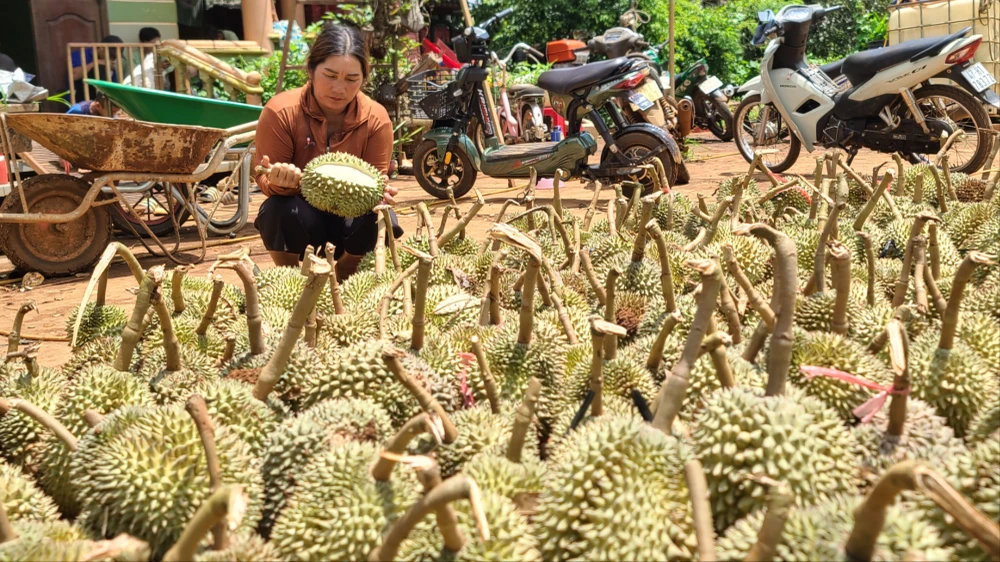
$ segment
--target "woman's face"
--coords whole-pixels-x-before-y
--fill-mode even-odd
[[[344,55],[334,55],[326,58],[313,72],[311,77],[313,82],[314,93],[320,106],[326,111],[336,113],[344,111],[357,95],[361,88],[364,80],[361,63],[353,57]]]

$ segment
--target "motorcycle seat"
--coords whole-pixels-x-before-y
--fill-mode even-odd
[[[550,70],[540,74],[537,81],[538,86],[553,93],[562,94],[569,94],[575,90],[591,85],[611,76],[624,72],[633,64],[634,60],[624,57],[620,57],[611,60],[592,63],[572,68]]]
[[[512,96],[542,96],[546,93],[543,89],[533,85],[527,84],[517,84],[507,89],[508,94]]]
[[[842,70],[844,63],[845,59],[841,59],[836,61],[818,66],[829,78],[834,79],[842,74],[843,70]]]
[[[947,45],[955,40],[965,36],[971,31],[973,27],[966,27],[958,32],[947,36],[918,39],[908,41],[895,45],[861,52],[850,55],[843,60],[842,71],[853,85],[859,85],[870,79],[880,71],[908,60],[914,60],[936,54]]]

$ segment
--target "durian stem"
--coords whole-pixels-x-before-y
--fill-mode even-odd
[[[769,329],[773,329],[775,321],[775,316],[774,312],[744,273],[738,262],[735,258],[732,246],[727,244],[722,249],[722,260],[726,265],[729,272],[746,295],[750,305],[758,314]]]
[[[246,303],[246,315],[249,337],[250,354],[254,356],[265,353],[267,348],[263,330],[263,319],[260,311],[259,296],[256,280],[250,267],[245,261],[240,261],[231,266],[231,267],[243,283]]]
[[[620,231],[624,229],[628,218],[628,200],[620,196],[615,202],[616,206],[615,214],[616,214],[617,229]]]
[[[519,328],[517,338],[517,343],[526,345],[530,343],[533,327],[534,303],[534,296],[539,270],[539,262],[532,257],[529,260],[525,274],[522,290],[520,311],[519,318]]]
[[[858,231],[857,236],[862,242],[865,253],[867,273],[867,278],[866,301],[869,306],[874,306],[876,302],[875,286],[876,276],[875,257],[873,245],[870,235],[862,231]]]
[[[910,238],[907,243],[900,274],[895,284],[892,305],[893,308],[897,308],[905,303],[908,286],[912,268],[913,252],[913,247],[917,236]],[[921,238],[924,237],[917,235]]]
[[[609,234],[612,237],[618,237],[617,220],[617,199],[613,199],[608,202],[606,210],[606,217],[608,222]]]
[[[315,307],[321,292],[325,288],[328,276],[332,274],[332,269],[328,263],[312,256],[310,274],[305,283],[302,294],[296,304],[278,344],[268,361],[261,370],[253,391],[254,397],[264,403],[268,396],[273,390],[285,369],[295,345],[303,330],[305,321]]]
[[[926,242],[926,237],[920,236],[914,240],[913,252],[915,264],[913,277],[915,296],[915,301],[920,312],[925,313],[929,311],[928,295],[924,280],[924,274],[926,269],[926,256],[925,252]]]
[[[722,388],[733,388],[737,385],[727,356],[726,347],[734,342],[729,335],[722,332],[717,332],[717,328],[714,317],[710,317],[707,329],[708,336],[703,342],[703,346],[707,341],[707,351],[709,354]],[[720,336],[717,340],[713,337],[716,333]]]
[[[394,522],[385,536],[380,546],[371,551],[368,558],[370,562],[395,560],[401,545],[417,525],[431,512],[460,499],[468,499],[472,505],[472,511],[479,527],[481,540],[489,540],[489,532],[482,510],[481,493],[476,483],[470,478],[462,474],[457,474],[436,486]],[[461,530],[457,527],[440,529],[443,537],[461,537]],[[448,548],[451,553],[457,554],[465,544],[465,539],[457,549]],[[441,556],[448,557],[447,552]]]
[[[380,318],[379,327],[381,340],[387,338],[386,324],[388,320],[389,308],[389,304],[394,293],[407,282],[408,277],[414,273],[419,266],[420,261],[415,261],[405,270],[399,273],[393,283],[384,294],[380,302],[379,313]],[[409,293],[404,286],[404,295]]]
[[[714,312],[721,282],[721,270],[715,260],[702,260],[700,261],[688,261],[687,265],[697,270],[701,274],[702,290],[695,315],[689,330],[688,337],[680,359],[674,366],[661,387],[657,401],[658,405],[652,426],[670,436],[673,423],[679,413],[687,392],[689,374],[697,358],[702,342],[706,335],[710,319]]]
[[[20,335],[24,317],[30,310],[38,310],[35,304],[32,300],[21,305],[15,316],[12,328],[8,337],[8,344],[7,353],[13,353],[18,351],[20,344]],[[78,309],[78,314],[85,314],[85,306]],[[95,305],[95,311],[98,309]]]
[[[95,298],[95,306],[99,307],[104,305],[106,301],[107,289],[109,275],[107,269],[104,269],[102,273],[99,275],[97,289],[97,294]]]
[[[527,435],[534,417],[537,402],[541,387],[540,381],[535,377],[530,377],[524,398],[515,413],[513,426],[506,453],[507,460],[514,463],[520,463]]]
[[[703,242],[707,235],[707,229],[704,227],[700,227],[694,239],[690,240],[692,241],[680,249],[684,253],[689,253],[693,252],[702,246]]]
[[[774,184],[774,187],[763,195],[757,200],[757,205],[761,205],[783,193],[797,186],[798,182],[798,179],[793,179],[783,184]]]
[[[621,226],[623,227],[627,224],[629,219],[633,216],[633,212],[638,208],[641,208],[640,200],[642,196],[642,186],[637,182],[631,182],[625,181],[623,185],[631,184],[632,189],[633,187],[632,196],[627,200],[627,205],[621,218]]]
[[[684,468],[685,478],[692,504],[692,515],[697,541],[698,561],[703,562],[712,562],[716,560],[714,525],[709,500],[708,486],[702,465],[697,458],[693,458],[685,463]]]
[[[474,218],[481,210],[485,206],[485,202],[481,194],[477,189],[473,188],[476,198],[476,200],[470,208],[452,228],[437,238],[436,243],[438,247],[444,247],[460,233],[464,231]]]
[[[4,417],[12,410],[17,410],[33,420],[43,427],[47,429],[71,452],[77,451],[77,440],[64,425],[51,415],[32,403],[21,399],[14,399],[8,400],[0,397],[0,420]]]
[[[918,491],[930,499],[955,520],[956,525],[975,539],[991,558],[1000,557],[1000,526],[978,512],[972,504],[948,483],[946,479],[935,471],[914,460],[907,460],[890,467],[883,475],[865,499],[854,511],[854,526],[845,546],[845,553],[849,559],[871,560],[876,548],[876,543],[885,523],[887,509],[895,503],[896,497],[904,491]]]
[[[905,196],[905,178],[904,174],[905,168],[901,154],[898,152],[894,152],[892,157],[896,165],[896,176],[898,179],[895,186],[895,195],[901,196]]]
[[[908,370],[909,360],[909,343],[908,336],[900,320],[893,318],[887,327],[891,365],[894,372],[894,378],[889,408],[889,419],[886,434],[891,437],[900,438],[903,434],[906,422],[907,408],[907,401],[911,386]]]
[[[928,226],[928,252],[930,259],[930,269],[934,280],[939,280],[941,277],[940,258],[940,254],[938,242],[938,226],[936,222],[931,222]]]
[[[436,414],[440,419],[444,429],[443,444],[449,444],[454,442],[458,435],[457,430],[447,413],[437,400],[421,385],[412,378],[399,359],[406,354],[400,350],[388,349],[383,352],[383,359],[388,369],[392,372],[399,383],[403,385],[416,400],[425,412]]]
[[[912,196],[912,202],[916,204],[921,204],[923,200],[925,177],[923,173],[918,174],[914,180],[914,188]]]
[[[585,275],[601,306],[605,306],[607,301],[605,292],[598,279],[591,260],[589,248],[584,247],[580,251],[579,255]]]
[[[171,282],[171,295],[175,314],[181,314],[186,308],[186,304],[183,292],[183,279],[190,268],[189,266],[177,266],[173,271]]]
[[[393,470],[397,463],[396,456],[405,454],[408,446],[417,436],[427,433],[434,434],[433,421],[433,414],[422,412],[410,418],[386,443],[383,449],[393,455],[379,455],[371,471],[372,476],[375,481],[386,482],[390,480]]]
[[[770,561],[776,559],[777,547],[781,542],[784,526],[794,505],[795,498],[783,483],[771,488],[768,493],[766,510],[756,542],[749,551],[745,559],[748,562]]]
[[[150,271],[145,273],[141,281],[134,308],[121,336],[122,341],[114,362],[114,368],[119,371],[128,372],[131,365],[134,352],[142,334],[142,326],[143,320],[153,301],[153,293],[163,281],[164,268],[150,268]]]
[[[667,204],[667,214],[663,228],[665,230],[670,232],[673,228],[673,215],[674,193],[669,193],[665,196],[668,197]]]
[[[645,228],[648,234],[656,244],[658,257],[660,268],[660,278],[662,294],[666,311],[670,312],[676,309],[674,290],[671,267],[665,237],[657,222],[653,220],[645,222]]]
[[[947,196],[949,200],[956,200],[957,196],[952,182],[950,168],[947,153],[940,158],[940,164],[944,177]]]
[[[823,177],[823,170],[825,158],[824,154],[815,158],[816,164],[813,175],[814,179],[814,184],[817,186],[822,185]],[[817,222],[819,205],[819,197],[812,197],[810,203],[809,213],[808,217],[810,222]],[[736,224],[733,225],[733,231],[737,228]]]
[[[7,515],[3,502],[0,502],[0,544],[6,543],[15,540],[19,536],[13,528]]]
[[[570,269],[571,273],[575,274],[579,273],[580,265],[580,251],[582,245],[580,228],[579,223],[573,219],[572,224],[574,241],[572,247],[573,249],[573,253],[571,257]]]
[[[498,261],[491,266],[489,282],[489,325],[499,325],[502,320],[502,316],[500,296],[500,282],[502,267]]]
[[[334,307],[334,311],[336,315],[340,315],[345,314],[346,310],[342,298],[341,288],[336,275],[329,275],[329,284],[331,295],[331,300]],[[330,268],[335,271],[336,260],[335,262],[335,246],[328,242],[325,249],[325,255]],[[384,231],[379,239],[384,239]]]
[[[562,220],[563,210],[561,196],[561,189],[560,184],[562,180],[569,179],[569,173],[561,168],[556,170],[553,181],[552,206],[556,214],[558,220]]]
[[[726,320],[729,334],[732,338],[732,342],[737,345],[742,342],[742,328],[735,300],[729,288],[725,277],[723,276],[720,291],[720,308]]]
[[[534,196],[529,194],[523,198],[523,205],[527,212],[523,213],[528,231],[534,231],[537,227],[535,220],[534,214],[531,212],[534,207]]]
[[[774,328],[769,326],[761,319],[747,343],[741,356],[746,361],[756,364],[756,358],[765,344],[768,335]]]
[[[391,218],[389,206],[384,206],[381,211],[383,222],[386,226],[387,245],[389,249],[390,255],[395,271],[398,273],[402,272],[402,268],[396,243],[394,231],[391,227]]]
[[[427,203],[421,202],[417,204],[416,210],[419,216],[427,227],[427,234],[429,245],[429,252],[431,256],[437,256],[439,252],[439,249],[436,236],[433,230],[433,222],[426,204]]]
[[[924,271],[924,280],[932,303],[939,316],[943,317],[947,309],[948,303],[941,293],[931,272],[927,268]]]
[[[387,226],[380,212],[376,219],[376,227],[377,231],[376,240],[376,244],[374,252],[374,271],[376,275],[380,275],[384,273],[386,269],[386,236]],[[330,244],[328,242],[326,256],[328,261],[333,260],[333,256],[329,251]]]
[[[576,249],[573,245],[563,222],[561,215],[557,215],[551,205],[543,205],[545,206],[534,207],[506,221],[508,224],[519,219],[530,215],[534,213],[543,213],[547,214],[550,220],[550,224],[554,225],[559,235],[563,245],[564,252],[567,257],[566,262],[560,266],[560,269],[567,267],[573,260],[576,253]]]
[[[850,297],[851,275],[851,251],[843,244],[837,241],[828,243],[835,288],[835,303],[831,325],[831,331],[838,334],[846,335],[849,327],[848,308]]]
[[[766,396],[772,396],[784,394],[794,338],[793,331],[797,283],[797,252],[794,242],[785,234],[761,223],[757,223],[744,228],[747,232],[766,241],[775,249],[776,261],[774,272],[774,294],[776,298],[772,305],[776,315],[770,351],[767,359],[768,381],[766,389]]]
[[[616,323],[616,284],[621,272],[617,267],[612,267],[608,272],[605,287],[606,300],[604,317],[605,321],[612,323]],[[603,352],[603,357],[610,361],[616,358],[617,352],[617,338],[613,335],[609,337],[602,337],[601,340],[604,347]]]
[[[447,204],[444,209],[441,220],[438,226],[437,232],[434,236],[439,237],[444,234],[444,230],[447,226],[447,223],[450,217],[450,213],[455,207],[450,204]]]
[[[222,476],[221,467],[215,440],[215,430],[204,397],[198,394],[193,394],[188,398],[185,407],[195,424],[204,450],[207,469],[209,477],[210,489],[213,494],[222,488]],[[227,548],[227,538],[225,524],[220,519],[212,528],[215,550],[223,550]]]
[[[543,274],[537,280],[536,287],[543,305],[547,307],[553,307],[553,302]]]
[[[645,253],[647,232],[645,226],[650,220],[653,208],[660,193],[657,193],[653,196],[642,197],[642,202],[640,218],[633,245],[631,260],[633,263],[642,261]]]
[[[943,214],[948,212],[948,206],[941,177],[936,167],[931,166],[929,168],[935,180],[936,198],[938,203],[939,211]]]
[[[418,352],[423,348],[425,331],[426,317],[425,313],[427,290],[432,267],[433,263],[431,259],[421,257],[418,261],[416,288],[412,321],[411,344],[411,348],[414,352]]]
[[[241,485],[228,485],[216,489],[199,507],[192,519],[185,527],[176,543],[171,547],[163,557],[163,562],[184,562],[194,560],[199,546],[210,529],[215,533],[218,528],[225,529],[231,506],[245,501]],[[216,545],[215,550],[221,550]]]
[[[942,317],[942,323],[938,349],[949,350],[953,348],[959,322],[960,309],[964,291],[969,280],[976,267],[980,265],[995,265],[996,263],[993,257],[977,251],[969,251],[958,267],[952,285],[947,307],[945,313]]]
[[[814,269],[812,277],[805,288],[804,293],[807,296],[816,292],[825,293],[825,264],[826,246],[828,241],[834,239],[833,232],[836,228],[837,223],[840,212],[846,207],[845,203],[841,202],[833,205],[823,229],[814,256]]]
[[[733,200],[731,197],[725,197],[717,203],[715,211],[709,224],[706,230],[706,236],[698,247],[703,247],[712,243],[717,233],[719,224],[726,211],[730,206]]]
[[[590,232],[591,226],[600,198],[602,186],[601,181],[595,181],[592,185],[594,192],[590,203],[587,208],[583,221],[583,230],[586,232]]]
[[[87,425],[92,429],[99,425],[103,421],[104,417],[103,415],[96,411],[91,409],[88,409],[83,412],[82,417]]]
[[[682,319],[680,313],[675,309],[666,316],[654,342],[650,350],[646,363],[646,369],[655,377],[663,361],[663,355],[666,341],[669,336]]]
[[[472,336],[471,341],[473,354],[475,355],[480,371],[492,414],[500,414],[500,404],[499,395],[496,382],[493,376],[479,336]]]
[[[590,375],[590,391],[594,394],[591,403],[591,415],[596,417],[603,415],[603,368],[605,352],[605,334],[593,328],[592,322],[591,336],[592,334],[592,355]]]
[[[205,337],[209,327],[213,322],[219,300],[225,284],[223,278],[216,273],[213,277],[213,288],[206,309],[198,326],[195,332],[198,337]],[[177,274],[175,269],[175,276]]]
[[[165,358],[164,361],[164,370],[171,372],[181,371],[182,365],[180,344],[175,331],[173,323],[173,318],[163,302],[162,295],[158,286],[152,296],[154,305],[158,303],[164,304],[164,306],[154,306],[156,312],[158,317],[162,334],[163,346]]]
[[[893,180],[893,173],[890,169],[883,176],[881,181],[871,196],[859,212],[852,226],[855,231],[859,231],[863,230],[865,224],[876,207],[879,200]],[[844,168],[854,180],[860,184],[866,183],[851,168]]]
[[[730,231],[738,227],[740,221],[741,207],[743,200],[744,193],[748,186],[752,178],[748,175],[743,175],[739,181],[735,182],[732,196],[732,211],[730,214]]]
[[[315,255],[315,248],[310,244],[305,247],[304,253],[304,258],[300,264],[300,274],[304,277],[308,277],[309,273],[311,269],[312,262],[309,258]]]
[[[705,222],[710,222],[711,218],[705,195],[701,193],[696,194],[697,202],[697,207],[691,211],[694,213]]]
[[[458,524],[454,510],[448,503],[434,509],[437,524],[443,535],[444,548],[459,550],[464,546],[465,538]],[[436,461],[428,458],[425,464],[419,464],[415,467],[417,476],[423,488],[424,496],[442,483],[440,468]]]

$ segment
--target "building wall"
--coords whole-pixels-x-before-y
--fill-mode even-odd
[[[154,27],[159,30],[163,39],[178,39],[178,34],[176,4],[174,0],[107,0],[107,10],[110,33],[119,36],[127,43],[138,42],[138,34],[140,29],[144,27]]]

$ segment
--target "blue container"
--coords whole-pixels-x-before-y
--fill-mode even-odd
[[[554,126],[550,138],[552,142],[560,142],[563,137],[562,126]]]

